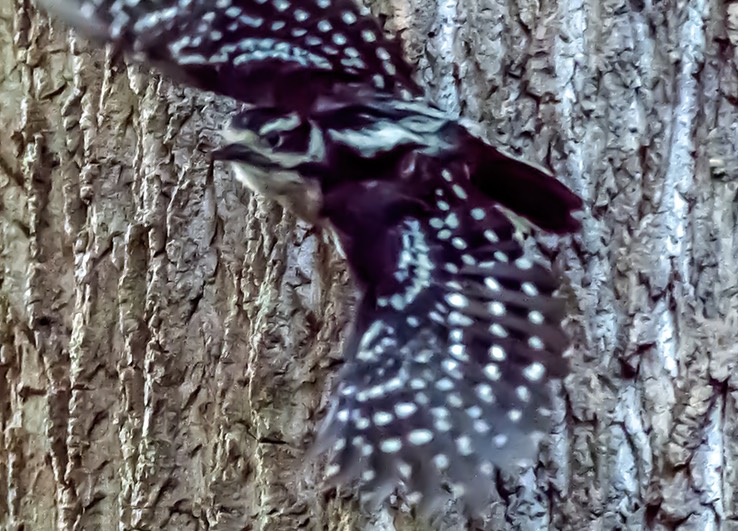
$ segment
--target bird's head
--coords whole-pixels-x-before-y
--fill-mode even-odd
[[[212,153],[215,159],[228,161],[233,166],[236,178],[250,189],[268,198],[276,201],[299,217],[312,223],[319,223],[322,204],[322,194],[319,182],[300,171],[304,165],[321,160],[325,154],[325,146],[322,134],[312,123],[294,113],[285,113],[272,109],[251,109],[235,115],[223,134],[225,145]]]

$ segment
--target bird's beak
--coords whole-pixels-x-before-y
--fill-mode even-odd
[[[211,155],[214,160],[220,160],[231,161],[247,159],[250,153],[248,149],[241,144],[229,144],[222,147],[212,150]]]

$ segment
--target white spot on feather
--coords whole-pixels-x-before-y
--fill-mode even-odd
[[[459,293],[454,293],[446,295],[445,299],[448,304],[453,307],[458,308],[464,308],[468,306],[468,299],[463,295]]]
[[[501,378],[501,373],[497,364],[491,363],[485,366],[483,370],[484,374],[492,381],[497,381]]]
[[[489,352],[491,358],[498,361],[504,361],[506,358],[506,354],[503,348],[498,345],[494,345],[490,347]]]
[[[396,404],[394,410],[397,417],[403,419],[408,417],[414,414],[417,410],[417,406],[415,404],[408,402],[400,403]]]
[[[475,388],[477,395],[482,401],[490,404],[495,402],[495,398],[491,386],[487,384],[478,384]]]
[[[393,416],[387,412],[379,411],[374,414],[373,418],[375,425],[380,426],[384,426],[389,424],[393,421]]]
[[[489,304],[489,311],[494,315],[500,317],[498,316],[503,316],[506,312],[505,306],[501,303],[497,301],[496,301]]]
[[[437,390],[444,391],[449,391],[453,389],[454,385],[453,381],[448,378],[444,377],[436,382],[435,386]]]
[[[498,323],[494,323],[490,326],[489,330],[492,334],[496,336],[501,338],[505,338],[508,337],[508,333],[503,326]]]
[[[447,469],[450,463],[449,458],[444,454],[436,454],[432,459],[435,465],[438,469],[442,471]]]
[[[523,371],[524,376],[531,382],[539,382],[543,377],[545,373],[545,367],[539,362],[534,362],[525,368]]]
[[[524,386],[518,386],[516,389],[516,394],[521,401],[526,403],[530,401],[531,396],[530,392],[528,388]]]
[[[408,441],[412,444],[417,446],[429,443],[433,438],[433,434],[430,430],[424,429],[417,429],[411,431],[408,435]]]
[[[521,287],[522,291],[527,295],[531,297],[535,297],[539,294],[539,290],[537,289],[535,285],[530,282],[522,282]]]
[[[464,435],[456,439],[457,449],[460,455],[465,456],[471,455],[473,452],[472,447],[471,440],[468,436]]]
[[[380,444],[380,450],[385,453],[396,453],[400,451],[402,447],[402,441],[398,438],[390,438],[383,440]]]
[[[532,336],[528,339],[528,343],[530,347],[537,350],[541,350],[544,348],[544,344],[542,340],[537,336]]]

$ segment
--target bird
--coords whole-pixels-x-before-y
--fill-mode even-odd
[[[327,483],[355,486],[363,498],[380,504],[400,486],[409,502],[426,507],[449,490],[475,512],[483,507],[494,484],[494,468],[532,461],[553,419],[549,381],[563,378],[571,370],[566,354],[570,341],[562,326],[567,307],[557,293],[560,283],[550,264],[524,246],[524,233],[543,231],[563,236],[579,232],[582,199],[545,170],[505,154],[433,102],[416,80],[398,39],[386,34],[367,8],[351,0],[38,0],[38,5],[86,35],[195,88],[235,99],[240,104],[223,133],[223,142],[212,155],[231,164],[235,179],[306,221],[334,233],[360,294],[350,333],[344,345],[342,367],[310,452],[327,455],[325,473]]]

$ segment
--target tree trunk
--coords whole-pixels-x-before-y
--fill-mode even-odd
[[[0,166],[0,528],[14,531],[146,529],[159,530],[424,529],[401,500],[393,500],[378,514],[364,514],[349,491],[325,490],[319,465],[303,462],[341,358],[341,340],[349,324],[354,294],[342,262],[321,236],[274,205],[248,195],[208,153],[234,103],[178,86],[139,66],[129,66],[36,13],[27,0],[0,0]],[[402,37],[423,82],[447,109],[483,123],[492,142],[549,167],[585,199],[584,230],[573,241],[542,238],[549,252],[556,254],[570,303],[573,373],[564,383],[557,424],[537,467],[501,477],[487,516],[472,523],[481,529],[738,529],[738,423],[736,417],[738,338],[738,154],[738,5],[711,0],[554,2],[451,0],[389,0],[373,6]],[[450,505],[439,525],[444,529],[466,529],[457,507]]]

